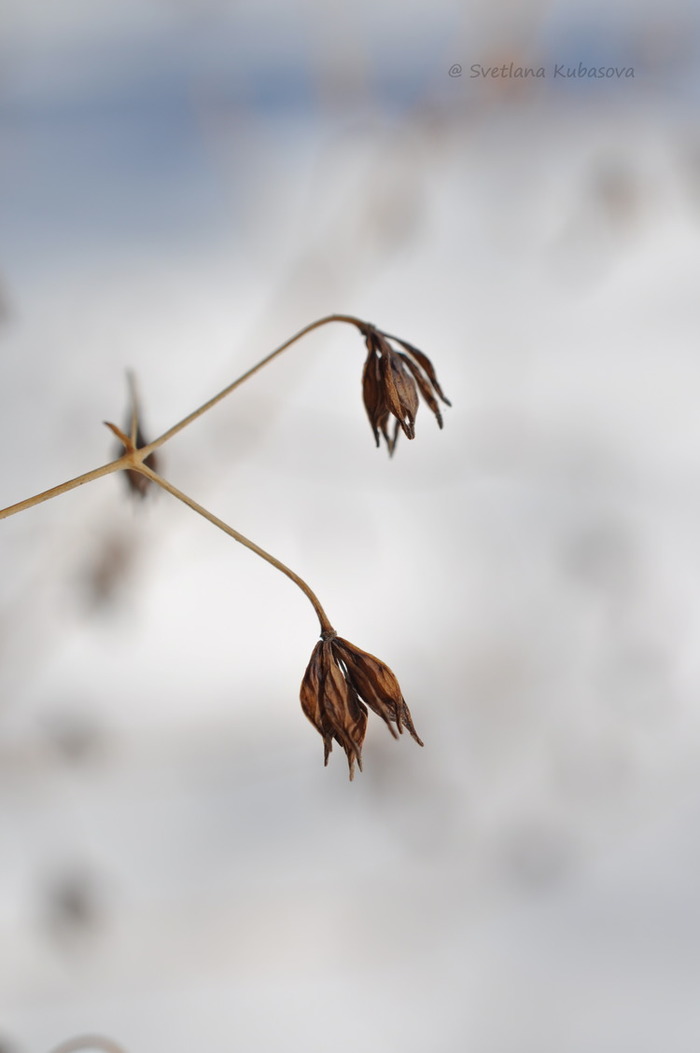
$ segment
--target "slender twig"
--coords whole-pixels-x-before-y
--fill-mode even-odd
[[[36,495],[0,510],[0,519],[6,518],[73,489],[84,484],[130,466],[123,457],[118,459]]]
[[[335,633],[333,627],[318,598],[306,582],[286,565],[229,525],[217,517],[144,464],[136,462],[131,466],[230,536],[265,560],[286,575],[301,589],[310,601],[319,619],[322,633]]]
[[[352,316],[340,315],[329,315],[306,326],[213,397],[154,440],[142,448],[146,455],[159,447],[223,399],[236,388],[274,359],[302,337],[321,326],[334,322],[348,323],[362,329],[367,325],[361,320]]]
[[[87,1034],[89,1035],[78,1036],[67,1040],[61,1043],[50,1052],[53,1053],[77,1053],[77,1051],[90,1050],[96,1049],[101,1050],[105,1053],[124,1053],[123,1048],[111,1039],[104,1036]]]
[[[0,519],[6,518],[66,492],[78,486],[116,471],[135,468],[155,450],[206,412],[303,336],[328,323],[339,322],[351,324],[363,331],[367,324],[354,316],[329,315],[306,326],[217,394],[150,443],[135,450],[136,435],[132,433],[137,420],[137,393],[133,374],[127,374],[132,403],[131,428],[131,441],[125,454],[117,460],[29,498],[0,510]]]

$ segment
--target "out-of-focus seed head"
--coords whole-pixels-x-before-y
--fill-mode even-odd
[[[133,469],[128,469],[123,472],[130,492],[141,499],[146,497],[152,485],[152,481],[142,474]],[[143,463],[157,473],[159,468],[159,458],[154,451],[145,458]],[[139,424],[137,428],[135,445],[138,450],[148,444],[148,440],[144,438]]]
[[[148,440],[144,436],[142,429],[141,412],[135,377],[130,371],[127,375],[130,397],[129,414],[125,430],[125,435],[130,437],[134,447],[140,449],[148,444]],[[141,499],[146,497],[152,484],[147,477],[133,469],[128,469],[123,473],[130,492]],[[145,458],[143,463],[154,472],[159,472],[159,457],[154,451]]]

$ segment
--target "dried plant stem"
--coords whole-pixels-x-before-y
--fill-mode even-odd
[[[303,336],[324,325],[334,322],[349,323],[364,331],[366,324],[354,316],[340,315],[330,315],[315,321],[302,329],[216,395],[150,443],[137,450],[133,449],[136,438],[135,434],[131,435],[130,452],[116,460],[34,496],[0,510],[0,519],[6,518],[96,479],[116,471],[131,468],[141,470],[141,462],[153,452],[207,411]],[[131,433],[136,427],[137,396],[133,374],[127,374],[132,403]],[[296,580],[292,573],[280,563],[279,568]],[[270,561],[275,561],[260,549],[260,554]],[[306,592],[307,588],[298,578],[298,583]],[[253,543],[241,541],[253,548]],[[138,463],[134,463],[134,455],[138,458]],[[308,590],[309,598],[314,595]],[[121,432],[114,431],[122,438]],[[313,597],[314,606],[318,603]],[[322,610],[318,605],[317,612]]]
[[[123,457],[118,459],[36,495],[0,510],[0,519],[6,518],[73,489],[77,487],[119,470],[131,466]]]
[[[340,322],[354,325],[362,330],[367,324],[352,316],[340,315],[329,315],[306,326],[213,397],[143,448],[146,455],[161,446],[179,432],[222,400],[236,388],[248,379],[301,338],[319,327],[334,322]]]
[[[122,1047],[112,1040],[104,1036],[96,1035],[83,1035],[65,1041],[53,1049],[51,1053],[77,1053],[77,1051],[90,1050],[100,1050],[104,1053],[124,1053]]]
[[[310,600],[319,620],[322,633],[335,633],[334,629],[316,595],[304,580],[283,563],[210,512],[176,487],[142,463],[135,463],[130,466],[135,469],[240,543],[274,566],[294,582]]]

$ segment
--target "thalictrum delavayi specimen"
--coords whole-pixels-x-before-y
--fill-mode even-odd
[[[0,519],[11,516],[82,485],[118,471],[126,471],[130,487],[143,497],[151,483],[160,487],[288,576],[306,594],[319,619],[321,639],[315,648],[302,683],[301,699],[304,712],[323,737],[326,762],[335,739],[346,752],[352,779],[355,761],[361,769],[361,751],[366,729],[368,708],[382,718],[395,738],[404,728],[421,745],[395,675],[382,661],[339,637],[311,587],[286,565],[189,497],[156,472],[155,451],[209,410],[303,336],[333,321],[354,325],[364,337],[368,351],[363,372],[363,400],[377,443],[382,435],[392,455],[400,429],[412,440],[420,395],[443,427],[438,400],[450,405],[441,388],[431,361],[419,349],[353,316],[331,314],[305,327],[233,382],[150,443],[144,442],[134,381],[130,376],[131,416],[127,434],[111,422],[107,425],[122,442],[123,452],[116,459],[46,491],[0,510]],[[394,417],[393,435],[388,433],[389,417]]]

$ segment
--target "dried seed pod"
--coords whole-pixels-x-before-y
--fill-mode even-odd
[[[409,710],[402,695],[397,679],[391,670],[377,658],[334,634],[326,633],[315,646],[301,685],[300,698],[303,711],[324,740],[324,763],[326,765],[335,739],[347,753],[350,780],[354,777],[355,762],[362,771],[361,752],[366,731],[368,707],[382,718],[395,738],[405,727],[419,745],[423,745],[415,730]]]
[[[394,737],[402,733],[404,726],[419,745],[424,745],[415,730],[409,709],[404,699],[396,676],[388,666],[375,656],[338,637],[333,641],[335,658],[344,670],[348,682],[370,709],[383,719]]]
[[[384,438],[389,454],[393,454],[400,428],[409,440],[415,437],[415,421],[420,394],[434,414],[440,429],[444,425],[437,398],[450,405],[439,384],[433,365],[425,354],[406,342],[367,325],[362,328],[368,350],[363,372],[363,401],[378,447],[380,443],[380,433]],[[389,416],[396,418],[392,436],[387,427]],[[392,340],[405,350],[399,351],[390,345]]]

